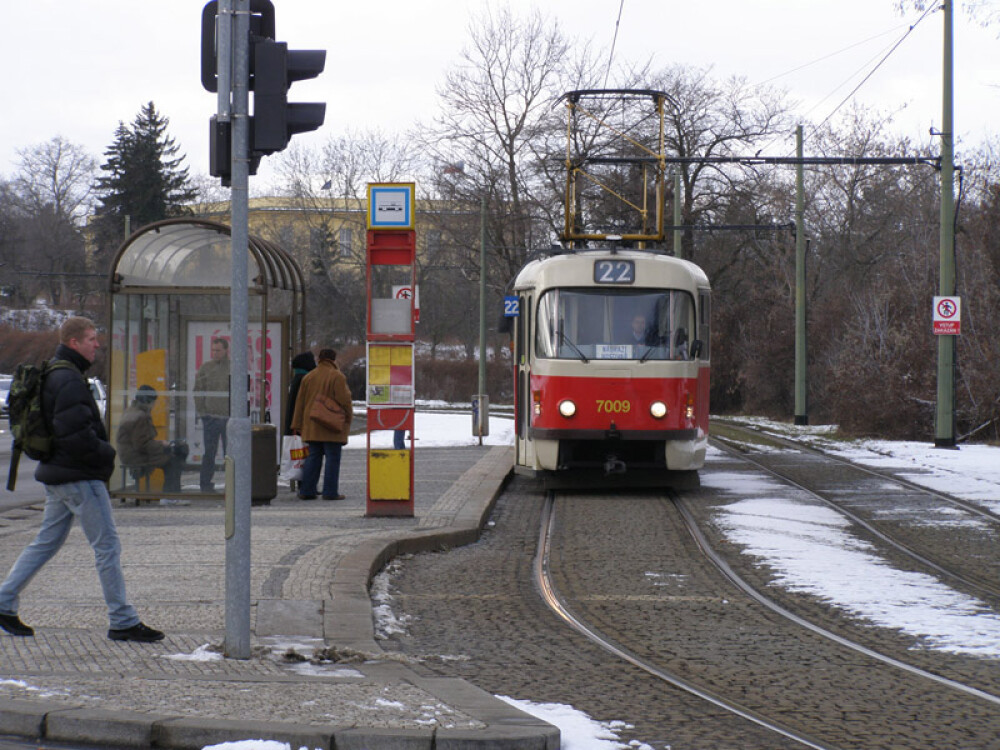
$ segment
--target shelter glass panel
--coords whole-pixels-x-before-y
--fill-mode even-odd
[[[115,296],[113,303],[109,415],[110,435],[118,453],[118,465],[110,486],[115,495],[144,497],[222,494],[223,490],[223,462],[227,445],[226,430],[230,414],[230,349],[229,298],[228,294],[174,294],[134,293]],[[282,413],[282,354],[287,336],[287,325],[279,319],[262,326],[265,297],[252,294],[249,300],[248,345],[248,411],[252,423],[277,423]]]

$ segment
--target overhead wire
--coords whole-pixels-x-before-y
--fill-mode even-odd
[[[890,45],[884,54],[878,53],[841,83],[806,112],[806,115],[820,106],[836,92],[881,54],[881,58],[855,87],[837,105],[821,122],[812,128],[813,135],[841,109],[893,54],[924,19],[932,13],[940,9],[940,4],[931,4],[921,15],[917,20],[907,26],[905,33],[894,43]],[[901,27],[894,28],[828,54],[766,80],[756,85],[764,85],[769,82],[790,74],[869,42],[896,30]],[[765,151],[778,141],[790,138],[792,134],[785,134],[774,139],[759,150],[758,154]]]
[[[860,46],[895,32],[906,24],[897,26],[832,52],[788,70],[763,81],[758,82],[756,86],[762,86],[788,75],[795,73]]]
[[[612,43],[603,87],[607,88],[608,79],[610,75],[616,44],[618,34],[624,5],[624,0],[621,0],[617,19],[615,25],[615,29]]]
[[[940,9],[940,5],[936,4],[932,4],[907,30],[902,37],[898,40],[872,69],[838,105],[813,130],[814,133],[827,122],[832,118],[835,113],[851,99],[858,90],[862,87],[899,47],[925,18],[932,13]]]

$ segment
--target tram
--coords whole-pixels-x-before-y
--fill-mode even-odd
[[[516,442],[515,472],[544,478],[546,486],[697,486],[697,472],[704,464],[708,438],[710,354],[710,286],[706,274],[697,265],[656,250],[601,248],[557,249],[528,261],[513,281],[509,307],[517,312],[512,325],[514,355]]]

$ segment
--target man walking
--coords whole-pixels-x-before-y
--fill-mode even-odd
[[[211,343],[211,358],[200,367],[195,378],[195,403],[197,416],[201,419],[204,438],[204,448],[200,470],[200,487],[203,492],[213,492],[215,488],[213,483],[218,445],[221,438],[224,453],[227,449],[226,428],[229,416],[230,400],[230,376],[229,343],[223,338],[214,338]]]
[[[335,363],[336,353],[333,349],[322,349],[319,354],[319,365],[303,378],[296,401],[291,427],[309,445],[309,452],[304,462],[298,497],[302,500],[311,500],[316,498],[321,469],[325,458],[325,469],[323,473],[322,496],[324,500],[339,500],[345,497],[339,493],[339,476],[342,446],[348,442],[353,413],[351,395],[346,379]],[[334,399],[346,415],[343,429],[335,429],[324,425],[309,416],[314,403],[319,395]]]
[[[121,546],[114,521],[106,484],[114,469],[115,450],[109,442],[100,413],[83,374],[95,359],[99,346],[96,329],[92,321],[82,317],[70,317],[62,326],[54,360],[67,360],[73,367],[54,369],[45,378],[41,396],[42,412],[52,431],[54,442],[51,458],[39,462],[34,478],[45,486],[46,498],[42,524],[36,537],[20,555],[0,588],[0,628],[15,636],[32,636],[34,631],[20,620],[18,613],[19,594],[46,562],[56,554],[65,541],[76,515],[94,552],[96,567],[109,613],[110,627],[107,635],[111,640],[150,642],[162,640],[165,634],[143,624],[133,607],[127,601],[120,559]]]

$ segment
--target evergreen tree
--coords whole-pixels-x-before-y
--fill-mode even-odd
[[[96,211],[94,228],[101,253],[110,252],[123,238],[127,215],[132,231],[153,222],[185,213],[185,204],[196,198],[196,190],[189,185],[188,167],[181,167],[184,158],[173,138],[167,135],[169,120],[158,113],[153,102],[149,102],[138,114],[130,127],[119,121],[113,144],[104,152],[107,160],[100,168],[105,174],[97,179],[96,188],[100,204]]]

